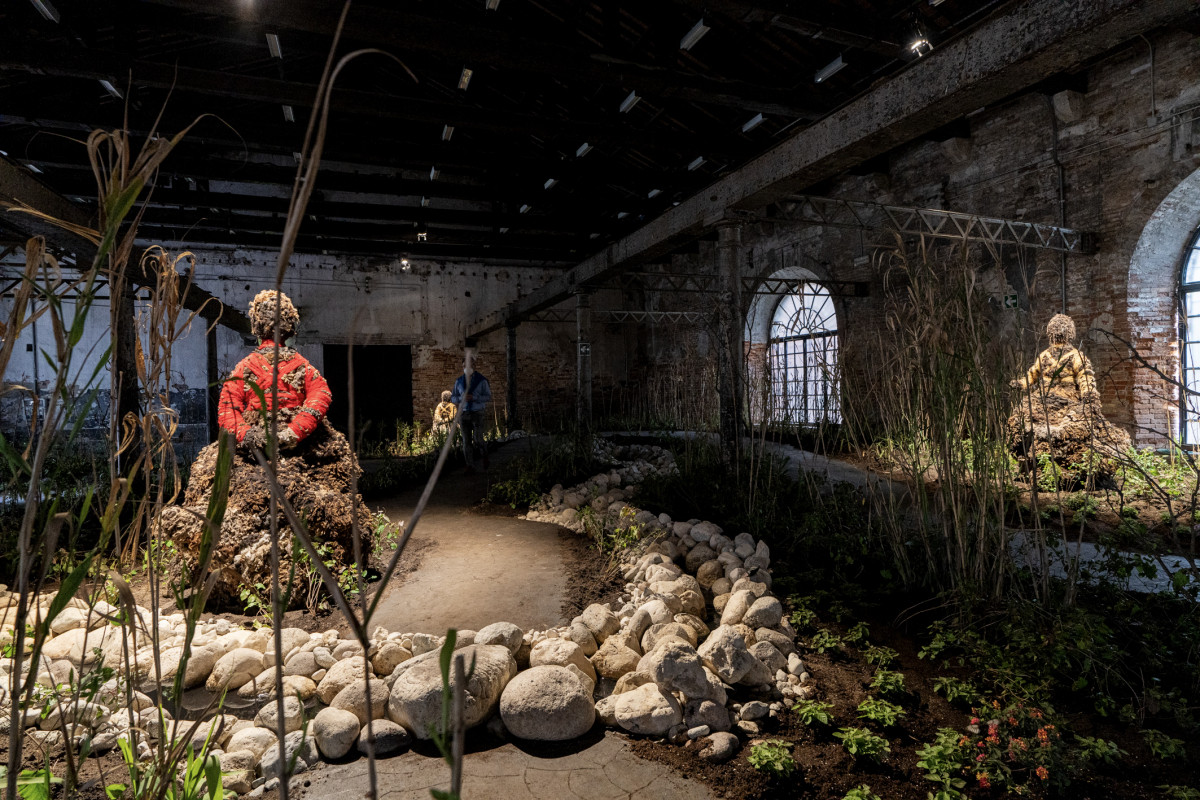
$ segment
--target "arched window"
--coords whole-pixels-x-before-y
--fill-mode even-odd
[[[1184,319],[1184,340],[1181,356],[1183,383],[1189,392],[1200,392],[1200,229],[1193,236],[1189,247],[1184,256],[1181,272],[1181,290]],[[1184,393],[1182,400],[1183,432],[1184,444],[1191,445],[1200,444],[1200,403],[1195,395]]]
[[[827,290],[817,282],[802,282],[795,292],[784,296],[777,305],[771,321],[768,355],[770,398],[769,418],[774,422],[815,425],[827,422],[840,422],[840,408],[837,375],[838,350],[837,321],[833,302]]]

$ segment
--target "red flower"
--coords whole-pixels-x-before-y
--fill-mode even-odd
[[[1039,766],[1036,770],[1037,776],[1043,781],[1047,779],[1049,774],[1047,768],[1044,766]]]
[[[976,775],[978,783],[980,787],[985,789],[990,788],[991,784],[990,783],[989,776],[987,772],[981,772]]]

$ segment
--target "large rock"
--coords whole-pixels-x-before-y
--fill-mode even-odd
[[[746,613],[757,598],[751,591],[744,589],[734,591],[726,603],[722,612],[720,622],[722,626],[740,623]]]
[[[643,636],[641,643],[642,652],[647,653],[654,649],[659,642],[672,638],[686,642],[694,647],[697,643],[696,631],[692,627],[673,621],[672,622],[655,624],[649,628]]]
[[[334,663],[318,683],[318,696],[325,705],[331,704],[338,693],[351,684],[364,681],[368,676],[368,663],[362,656],[355,656]]]
[[[614,613],[607,607],[599,604],[592,604],[585,609],[581,616],[581,620],[592,633],[597,643],[602,645],[606,639],[620,629],[620,622]]]
[[[664,693],[656,683],[647,683],[631,691],[616,696],[612,705],[613,715],[618,725],[631,733],[655,736],[663,736],[668,730],[682,722],[683,716],[679,702],[669,693]]]
[[[757,598],[745,613],[740,622],[752,628],[764,627],[772,628],[779,624],[783,613],[782,605],[777,598],[769,595]]]
[[[596,676],[594,669],[581,648],[571,641],[562,639],[546,639],[536,645],[531,649],[529,661],[531,667],[546,665],[566,666],[571,663],[583,671],[585,675],[589,675],[594,684]]]
[[[564,638],[578,645],[585,657],[589,657],[595,653],[597,649],[597,643],[593,634],[589,628],[581,622],[576,622],[572,623],[568,628]]]
[[[442,723],[442,681],[439,664],[439,653],[434,651],[408,661],[398,666],[388,703],[388,715],[391,720],[403,726],[418,738],[428,739],[430,730]],[[468,728],[483,722],[494,710],[504,688],[517,672],[516,662],[507,647],[498,645],[471,645],[460,651],[468,668],[475,659],[475,670],[467,683],[465,695],[464,721]],[[450,672],[451,686],[455,685],[453,666]]]
[[[506,729],[517,738],[547,741],[564,741],[580,737],[592,727],[595,717],[595,707],[589,695],[585,693],[575,675],[569,669],[559,666],[545,665],[532,667],[509,681],[500,698],[500,713]]]
[[[731,726],[730,714],[724,705],[708,699],[689,700],[685,707],[684,723],[690,728],[701,726],[707,726],[712,731],[728,731]]]
[[[303,731],[297,730],[286,735],[284,741],[284,759],[280,759],[279,748],[275,746],[267,749],[262,755],[261,766],[262,775],[264,779],[280,778],[290,765],[292,775],[302,773],[319,761],[318,747],[314,739]]]
[[[636,669],[641,656],[638,652],[624,645],[616,636],[608,638],[591,659],[591,663],[599,676],[615,680],[623,675]]]
[[[722,625],[712,631],[709,636],[700,646],[697,651],[703,663],[726,683],[731,684],[736,683],[759,662],[749,653],[743,634],[731,626]]]
[[[737,751],[739,744],[738,738],[734,734],[727,732],[718,732],[712,734],[704,740],[707,744],[699,753],[700,758],[713,763],[722,763],[729,760]]]
[[[387,719],[374,720],[370,725],[370,734],[373,738],[375,756],[386,756],[408,747],[411,742],[411,736],[403,727]],[[367,742],[368,736],[368,727],[364,726],[360,732],[356,746],[358,751],[365,756],[368,752]]]
[[[206,688],[213,693],[229,689],[237,689],[253,679],[263,672],[263,654],[259,651],[247,648],[237,648],[221,657],[216,663],[206,683]]]
[[[253,752],[257,758],[261,758],[263,753],[270,747],[277,745],[277,739],[273,731],[264,728],[251,726],[237,731],[232,734],[225,747],[227,753],[245,750]]]
[[[691,549],[685,558],[685,566],[688,572],[695,574],[703,564],[709,561],[716,560],[717,554],[711,547],[704,543],[700,543]]]
[[[346,755],[354,744],[359,734],[360,726],[357,715],[341,709],[326,708],[319,711],[312,723],[312,731],[319,750],[327,758],[336,759]]]
[[[523,631],[517,625],[507,622],[497,622],[486,626],[477,632],[473,643],[479,645],[503,645],[515,656],[523,641]]]
[[[284,733],[287,734],[301,730],[303,719],[303,706],[300,700],[294,696],[285,696],[283,702],[284,711],[283,715],[284,725]],[[278,731],[278,702],[267,702],[259,711],[254,720],[256,726],[274,731]]]
[[[695,649],[687,643],[672,639],[667,639],[641,659],[635,671],[650,675],[661,687],[684,694],[688,698],[708,697],[710,693],[708,682],[700,659]]]
[[[777,670],[787,670],[788,660],[774,645],[766,641],[759,641],[749,648],[749,653],[766,666],[773,676]]]
[[[368,681],[356,681],[343,688],[331,701],[330,707],[349,711],[355,714],[361,725],[365,725],[368,719],[382,719],[385,715],[390,692],[384,680],[372,679],[369,681],[370,701],[368,706],[367,697]]]

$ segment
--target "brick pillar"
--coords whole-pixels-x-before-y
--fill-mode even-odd
[[[592,421],[592,373],[591,350],[591,320],[590,297],[588,293],[581,291],[576,294],[577,304],[577,377],[576,386],[577,424],[584,429],[590,428]]]
[[[506,326],[507,335],[506,344],[506,407],[507,427],[509,431],[519,429],[517,382],[517,324],[513,322]]]

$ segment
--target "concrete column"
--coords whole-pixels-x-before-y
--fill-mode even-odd
[[[577,424],[584,429],[590,428],[592,421],[592,373],[591,350],[591,320],[590,297],[588,293],[581,291],[576,293],[577,305]]]
[[[739,448],[744,427],[742,411],[744,350],[741,299],[742,229],[740,223],[726,222],[718,226],[717,264],[720,281],[720,301],[717,305],[719,426],[721,441],[727,457],[735,456]]]
[[[506,408],[507,426],[509,431],[515,430],[520,427],[518,412],[517,389],[517,324],[514,322],[507,325],[506,356]]]
[[[216,441],[219,431],[218,416],[218,407],[221,377],[218,372],[218,357],[217,326],[212,325],[206,334],[206,405],[208,441]]]

